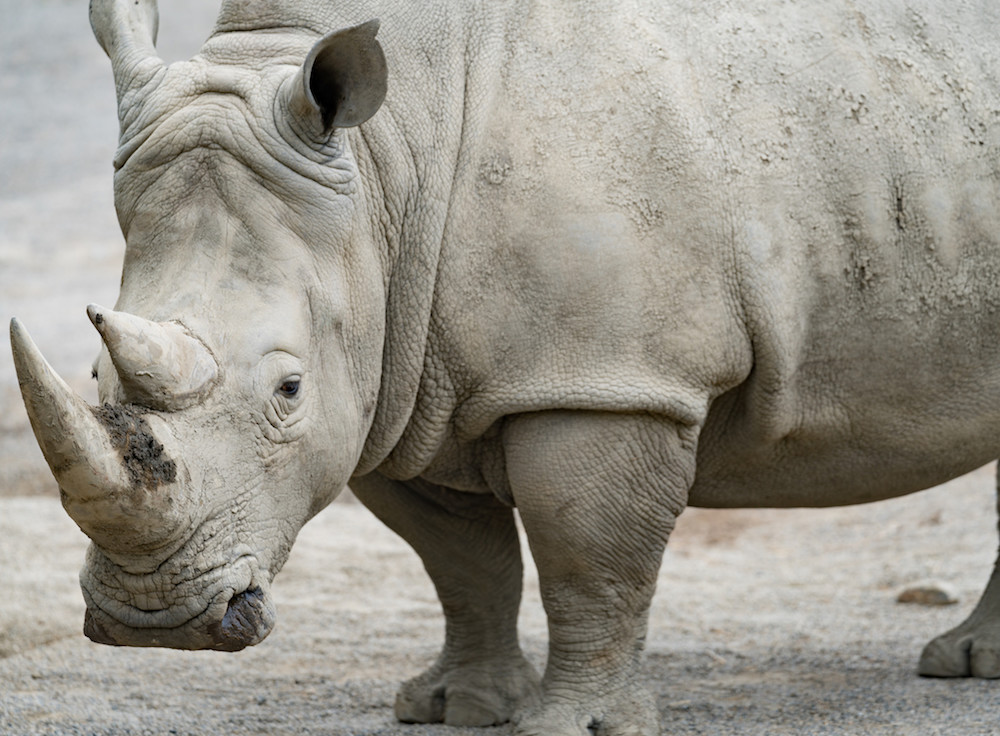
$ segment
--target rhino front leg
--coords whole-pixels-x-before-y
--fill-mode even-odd
[[[508,722],[518,711],[537,702],[540,693],[539,676],[520,651],[516,629],[522,582],[522,566],[518,537],[512,510],[490,496],[455,492],[420,481],[400,483],[374,473],[351,482],[352,491],[377,516],[416,550],[434,584],[446,617],[445,643],[439,658],[427,671],[402,685],[395,702],[396,717],[405,722],[439,722],[460,726],[487,726]]]
[[[508,477],[539,572],[541,591],[549,626],[549,657],[543,681],[543,703],[519,721],[516,736],[656,736],[659,718],[653,698],[638,681],[638,670],[645,639],[648,612],[665,544],[684,505],[693,476],[697,430],[646,415],[613,415],[589,412],[552,412],[521,416],[509,423],[503,435]]]
[[[1000,557],[999,555],[985,590],[978,604],[969,617],[957,627],[937,637],[927,644],[922,653],[918,670],[921,675],[936,677],[959,677],[1000,678]],[[998,517],[1000,517],[1000,467],[998,467],[997,488]]]

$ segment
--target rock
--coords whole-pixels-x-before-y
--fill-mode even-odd
[[[942,583],[931,582],[905,588],[896,598],[898,603],[923,605],[928,606],[939,606],[956,604],[959,598],[950,587]]]

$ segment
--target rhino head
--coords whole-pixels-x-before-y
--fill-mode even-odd
[[[11,339],[23,398],[39,445],[60,487],[63,507],[92,541],[80,579],[87,606],[84,630],[91,639],[106,644],[237,650],[266,638],[276,619],[269,587],[302,525],[345,486],[361,455],[378,396],[384,334],[384,263],[373,243],[373,196],[360,181],[346,131],[374,115],[386,93],[386,65],[373,22],[324,36],[303,32],[252,34],[234,27],[217,32],[193,61],[167,66],[154,54],[157,14],[153,0],[92,0],[90,23],[111,60],[118,94],[122,141],[115,161],[116,208],[127,245],[120,297],[115,310],[92,305],[87,310],[104,343],[96,365],[101,406],[90,407],[53,372],[18,321],[11,323]],[[235,63],[233,49],[241,49],[247,64]]]

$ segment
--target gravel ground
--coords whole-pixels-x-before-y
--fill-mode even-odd
[[[928,680],[914,675],[919,650],[930,637],[959,622],[975,605],[997,550],[991,469],[984,469],[929,492],[865,507],[803,511],[687,511],[669,548],[651,618],[645,678],[659,701],[666,733],[677,735],[906,734],[975,736],[1000,733],[1000,682]],[[411,551],[351,499],[336,503],[307,526],[274,588],[280,617],[276,631],[258,647],[236,654],[120,649],[93,645],[81,635],[83,605],[76,580],[86,541],[59,507],[53,483],[30,436],[5,339],[0,348],[0,734],[462,734],[509,733],[509,727],[481,730],[398,725],[390,712],[397,682],[417,672],[434,658],[444,630],[433,591]],[[117,130],[109,65],[90,33],[84,0],[0,1],[0,269],[0,317],[21,317],[59,372],[90,400],[96,397],[88,370],[99,343],[83,312],[87,302],[114,304],[122,253],[111,201],[111,161]],[[164,0],[160,50],[167,60],[189,55],[207,34],[217,2]],[[545,629],[533,571],[529,570],[522,624],[523,646],[538,666],[544,665]],[[960,603],[942,608],[897,604],[900,589],[927,580],[944,580],[958,593]]]
[[[666,734],[689,736],[839,734],[984,736],[998,733],[1000,682],[922,679],[915,675],[916,656],[927,639],[960,621],[976,602],[996,550],[990,467],[923,494],[864,507],[821,510],[689,511],[683,516],[667,554],[652,615],[644,678],[658,699]],[[5,595],[0,608],[0,734],[164,734],[508,734],[509,727],[485,730],[406,726],[394,723],[391,710],[396,684],[431,662],[443,637],[443,625],[433,591],[412,551],[354,501],[338,501],[307,525],[275,587],[279,626],[261,645],[237,654],[113,648],[92,644],[80,634],[83,606],[75,578],[86,542],[52,497],[0,499],[0,567]],[[538,667],[544,665],[545,629],[534,570],[528,572],[521,625],[523,646]],[[901,588],[930,579],[946,581],[960,597],[959,604],[934,608],[896,603]]]

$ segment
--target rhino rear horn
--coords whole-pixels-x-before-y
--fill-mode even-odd
[[[214,385],[218,376],[218,364],[205,345],[186,331],[180,324],[173,322],[154,322],[128,313],[111,310],[92,304],[87,309],[89,317],[101,335],[118,375],[126,401],[153,409],[175,411],[202,401]]]

